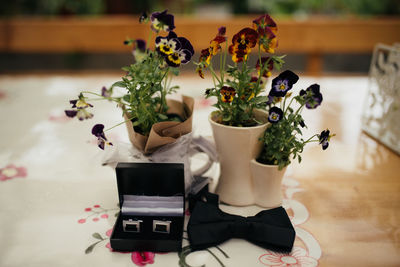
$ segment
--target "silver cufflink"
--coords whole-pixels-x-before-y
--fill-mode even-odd
[[[160,233],[164,233],[169,234],[170,232],[170,227],[171,221],[153,220],[153,232]]]
[[[140,229],[141,223],[144,221],[140,220],[134,220],[131,219],[127,220],[123,220],[123,230],[126,232],[134,232],[139,233],[140,231]]]

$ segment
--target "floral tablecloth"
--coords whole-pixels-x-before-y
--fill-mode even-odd
[[[121,121],[121,115],[112,103],[102,102],[93,103],[95,115],[91,121],[71,120],[65,116],[63,110],[68,108],[68,100],[75,98],[80,90],[100,90],[103,85],[110,85],[119,76],[63,76],[0,76],[0,119],[1,125],[0,154],[0,266],[199,266],[203,265],[210,266],[318,266],[326,251],[319,241],[321,237],[309,225],[319,225],[308,205],[312,202],[305,202],[301,197],[312,193],[305,183],[294,174],[293,168],[289,168],[283,180],[283,203],[295,228],[297,236],[293,250],[290,254],[281,254],[266,250],[239,239],[233,239],[219,246],[191,254],[185,237],[182,253],[125,253],[113,252],[110,247],[109,238],[118,210],[118,197],[114,169],[100,165],[103,155],[97,147],[95,137],[91,136],[90,129],[96,122],[111,126]],[[210,102],[202,98],[203,89],[210,85],[205,82],[185,77],[178,81],[182,88],[180,92],[196,97],[194,135],[211,136],[211,130],[208,124],[207,117],[211,109]],[[245,216],[254,215],[262,209],[254,206],[240,208],[220,205],[224,211]],[[128,143],[125,126],[121,126],[108,134],[109,139],[116,143]],[[344,85],[351,83],[359,88],[366,87],[367,78],[345,78],[340,82]],[[329,103],[337,96],[331,87],[323,98]],[[320,120],[311,118],[310,129],[313,130]],[[308,77],[301,81],[305,86],[314,81]],[[214,176],[219,170],[215,164],[209,174]],[[330,106],[330,112],[336,108]]]

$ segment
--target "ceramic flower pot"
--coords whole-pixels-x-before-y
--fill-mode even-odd
[[[254,203],[259,206],[266,208],[274,208],[282,205],[282,192],[281,187],[282,179],[286,171],[286,167],[279,171],[277,165],[268,165],[260,163],[253,159],[250,164],[251,171],[251,175],[253,179],[253,183]]]
[[[212,128],[213,135],[220,164],[220,175],[216,191],[219,195],[221,201],[228,204],[238,206],[254,205],[253,183],[250,168],[250,162],[258,156],[262,148],[262,143],[259,139],[263,134],[268,125],[267,120],[267,114],[262,111],[256,110],[255,115],[258,120],[266,123],[252,127],[235,127],[222,125],[216,122],[217,116],[212,114],[208,117]]]

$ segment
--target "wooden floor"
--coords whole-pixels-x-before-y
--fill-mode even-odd
[[[99,91],[102,85],[109,85],[119,78],[114,75],[40,75],[0,76],[0,118],[2,125],[0,143],[0,169],[9,163],[26,167],[28,174],[26,179],[16,179],[0,182],[0,218],[11,218],[1,222],[4,236],[15,228],[21,230],[9,239],[12,245],[0,253],[0,261],[9,266],[18,266],[24,257],[33,264],[43,263],[43,258],[35,258],[31,249],[37,241],[43,253],[52,249],[50,237],[42,233],[39,240],[30,231],[16,226],[17,215],[11,208],[18,202],[13,191],[23,187],[27,198],[32,195],[32,213],[27,210],[23,212],[24,220],[33,220],[41,215],[41,223],[35,226],[43,231],[54,221],[52,215],[55,211],[60,224],[71,231],[65,232],[63,242],[71,245],[55,252],[53,260],[49,255],[45,262],[54,263],[66,255],[73,255],[77,263],[94,264],[97,260],[98,266],[117,261],[130,263],[128,257],[122,254],[110,256],[109,249],[97,247],[89,257],[82,252],[93,241],[92,232],[96,231],[104,234],[113,224],[113,215],[103,224],[90,222],[81,226],[76,223],[88,203],[105,203],[111,207],[117,202],[114,181],[109,176],[111,172],[93,163],[92,157],[98,151],[94,143],[88,141],[90,127],[95,121],[85,122],[69,121],[63,118],[63,109],[68,108],[68,100],[74,98],[80,89]],[[327,150],[323,151],[319,145],[311,145],[304,150],[302,164],[292,164],[287,173],[287,178],[298,183],[293,200],[305,207],[307,216],[300,228],[307,231],[322,251],[320,258],[312,260],[309,266],[353,266],[400,266],[400,157],[361,131],[361,116],[368,83],[367,77],[332,77],[326,78],[300,77],[300,81],[294,87],[297,91],[316,82],[320,84],[324,100],[318,110],[305,110],[304,115],[308,128],[306,135],[328,128],[336,134]],[[194,76],[183,76],[175,80],[181,85],[180,93],[191,95],[196,98],[194,123],[195,133],[210,136],[211,132],[207,119],[211,104],[202,98],[203,91],[211,84]],[[95,106],[105,114],[95,118],[96,122],[110,123],[121,118],[118,112],[113,113],[115,106],[107,104]],[[74,198],[69,197],[67,212],[62,218],[60,208],[65,206],[65,201],[51,192],[66,192],[71,189],[71,194],[81,193]],[[176,255],[157,255],[155,266],[162,266],[162,257],[177,264]],[[108,137],[122,140],[126,139],[125,129],[119,128]],[[237,258],[229,242],[221,248],[230,256],[231,263]],[[247,266],[264,266],[257,254]],[[263,254],[253,245],[252,250],[239,257],[251,257],[255,253]],[[42,192],[46,191],[46,201],[40,201]],[[226,266],[240,266],[229,264],[229,259],[224,259]],[[295,246],[304,246],[297,238]],[[77,231],[79,235],[72,236],[68,233]],[[23,256],[16,252],[24,249]],[[34,155],[42,155],[42,160]]]

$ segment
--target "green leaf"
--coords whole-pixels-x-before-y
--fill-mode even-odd
[[[268,96],[258,96],[254,98],[253,101],[253,102],[257,104],[265,102],[269,101],[268,100]]]
[[[112,86],[113,87],[120,87],[125,88],[125,82],[123,81],[119,81],[115,82]]]
[[[91,245],[85,250],[85,254],[87,254],[91,253],[96,245],[100,242],[102,241],[98,241],[96,242]]]
[[[171,72],[176,76],[178,76],[180,72],[179,68],[170,68]]]
[[[124,101],[129,102],[130,102],[130,95],[124,95],[122,98]]]
[[[97,233],[93,233],[92,236],[97,239],[102,240],[104,239],[102,237],[99,233],[95,232]]]
[[[232,117],[231,118],[231,114],[224,114],[222,120],[225,121],[230,121]]]
[[[242,103],[243,104],[239,104],[239,108],[243,110],[244,112],[246,110],[248,106],[246,104]]]
[[[163,114],[159,113],[157,114],[160,119],[163,120],[168,120],[168,116],[167,116]]]

